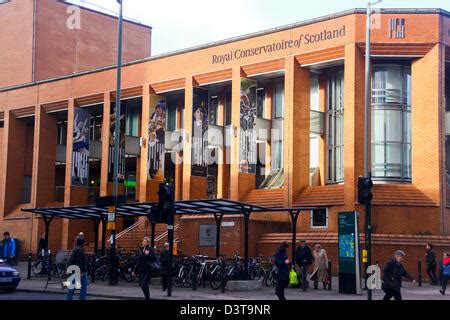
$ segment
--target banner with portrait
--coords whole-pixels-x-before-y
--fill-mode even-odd
[[[239,147],[239,168],[241,173],[256,173],[257,154],[256,133],[257,103],[257,81],[245,78],[241,78],[240,110],[240,124]]]
[[[164,180],[165,145],[166,115],[166,99],[164,96],[150,95],[150,100],[149,111],[150,116],[148,126],[148,143],[147,180]]]
[[[73,141],[72,156],[72,185],[86,187],[88,186],[89,172],[89,161],[90,145],[89,141],[90,125],[90,111],[82,108],[75,107],[74,110]]]
[[[121,103],[119,124],[120,126],[119,154],[118,179],[118,183],[124,183],[125,175],[125,131],[126,109],[126,104]],[[110,121],[109,144],[108,167],[108,181],[113,183],[114,179],[114,157],[115,135],[116,118],[115,113],[115,103],[111,103],[110,114]]]
[[[206,134],[208,127],[209,92],[209,90],[195,87],[193,89],[193,114],[192,137],[191,171],[191,175],[205,177],[207,176],[207,168],[208,142]]]

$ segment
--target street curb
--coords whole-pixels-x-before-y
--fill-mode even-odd
[[[108,298],[112,299],[131,300],[145,300],[142,298],[132,297],[126,296],[122,296],[102,294],[92,294],[88,293],[88,297]],[[16,292],[31,293],[41,293],[59,295],[65,295],[68,293],[64,292],[61,292],[51,291],[43,289],[18,289],[20,288],[16,289]],[[151,298],[151,300],[168,300],[170,299],[158,298]]]

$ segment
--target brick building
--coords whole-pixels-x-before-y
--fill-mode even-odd
[[[154,201],[159,182],[165,179],[175,183],[177,199],[227,198],[272,207],[310,206],[323,208],[301,214],[297,227],[300,237],[324,245],[333,260],[337,261],[337,212],[359,210],[362,231],[364,223],[364,207],[357,204],[357,179],[363,172],[365,10],[356,9],[299,23],[181,51],[129,62],[123,68],[122,132],[121,189],[131,201]],[[425,242],[433,242],[439,254],[450,247],[450,218],[448,190],[449,149],[447,120],[450,71],[450,13],[437,9],[384,9],[378,16],[372,35],[372,99],[370,164],[375,183],[373,209],[375,260],[384,260],[400,247],[409,253],[411,265],[423,257]],[[19,210],[24,207],[69,206],[93,203],[95,196],[112,194],[110,143],[116,72],[113,66],[0,89],[0,183],[0,227],[27,241],[34,250],[43,222]],[[249,253],[269,256],[282,240],[291,240],[289,214],[273,212],[251,216]],[[177,234],[182,252],[213,254],[215,250],[200,233],[215,223],[211,216],[185,216],[177,220]],[[91,223],[61,219],[52,223],[51,245],[53,249],[70,247],[74,237],[82,229],[92,242]],[[243,225],[241,217],[227,217],[221,235],[222,251],[229,255],[243,249]],[[130,229],[119,241],[136,247],[139,237],[147,232],[145,221],[119,221],[119,230]],[[87,152],[83,153],[78,134],[89,123]],[[217,140],[211,131],[223,133]],[[203,140],[195,131],[206,132]]]

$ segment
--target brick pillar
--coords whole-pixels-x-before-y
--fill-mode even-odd
[[[345,128],[344,135],[344,190],[345,194],[344,196],[345,210],[357,210],[361,213],[360,220],[360,227],[363,228],[364,224],[364,207],[358,205],[356,209],[355,203],[357,199],[357,182],[358,176],[364,174],[364,95],[365,63],[364,55],[355,44],[346,44],[345,49],[344,91],[344,124]]]
[[[184,123],[184,138],[185,136],[183,147],[183,168],[182,197],[183,200],[190,200],[191,182],[191,147],[192,133],[193,101],[193,91],[194,81],[192,76],[186,78],[185,87],[185,100]]]
[[[17,119],[11,111],[5,111],[4,130],[4,154],[5,158],[4,165],[4,174],[0,175],[4,179],[2,184],[4,199],[2,205],[3,207],[1,211],[5,216],[16,206],[20,203],[22,194],[25,164],[26,144],[26,125],[24,121]]]
[[[111,99],[110,92],[105,92],[103,102],[103,110],[102,133],[102,147],[101,170],[100,195],[101,196],[107,196],[108,174],[109,149],[110,117],[110,111]]]
[[[150,91],[149,84],[145,84],[143,87],[142,99],[141,120],[141,135],[145,140],[145,144],[140,150],[140,157],[138,160],[138,164],[140,168],[139,175],[139,191],[138,198],[139,202],[146,202],[147,198],[147,174],[148,166],[147,168],[148,150],[148,125],[149,117]]]
[[[443,190],[444,168],[443,152],[444,148],[443,141],[443,125],[445,108],[443,104],[443,85],[445,77],[445,60],[444,55],[445,51],[443,46],[438,44],[421,59],[415,60],[412,64],[412,83],[411,87],[412,109],[411,115],[412,137],[412,183],[435,202],[441,206],[441,232],[449,232],[448,225],[444,225],[443,221],[445,209],[441,192]]]
[[[240,66],[234,66],[232,70],[232,89],[231,132],[231,136],[230,159],[231,163],[230,168],[230,200],[239,200],[239,142],[240,120],[240,100],[241,82],[242,72]]]
[[[36,207],[42,207],[48,202],[53,202],[55,198],[55,171],[57,124],[56,117],[48,114],[42,106],[38,106],[36,110],[35,145],[34,149],[35,159],[34,163],[33,188],[32,192]]]
[[[310,71],[301,67],[295,57],[287,57],[285,61],[285,97],[284,120],[284,159],[285,185],[288,189],[288,198],[285,205],[292,206],[292,203],[304,187],[309,186],[309,165],[310,159],[309,155],[310,135]]]

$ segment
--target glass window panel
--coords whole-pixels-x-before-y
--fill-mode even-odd
[[[310,79],[310,106],[311,110],[319,111],[320,100],[319,95],[319,76],[317,75],[312,75]]]
[[[264,118],[266,101],[266,95],[265,88],[259,88],[257,92],[258,93],[257,102],[257,117],[262,118]]]
[[[402,114],[401,110],[386,110],[385,113],[385,117],[384,119],[386,131],[386,135],[385,137],[386,141],[393,142],[402,142],[403,138],[402,129]]]

